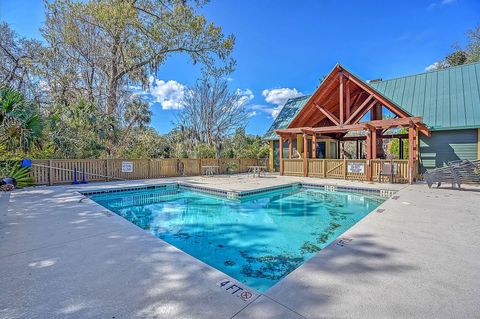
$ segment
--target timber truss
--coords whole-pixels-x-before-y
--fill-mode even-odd
[[[430,131],[421,118],[408,113],[402,108],[382,95],[369,85],[341,66],[337,64],[286,129],[275,130],[280,137],[280,173],[283,174],[283,144],[285,140],[289,140],[289,146],[291,150],[293,137],[303,133],[304,147],[305,151],[310,137],[312,141],[312,150],[310,158],[316,158],[316,140],[318,135],[331,137],[340,140],[348,140],[344,135],[351,131],[366,131],[366,160],[378,158],[378,142],[387,137],[392,137],[392,135],[386,135],[387,130],[394,128],[408,128],[408,135],[399,136],[399,138],[408,137],[409,145],[409,159],[410,183],[414,180],[414,166],[418,157],[418,133],[430,136]],[[382,119],[382,110],[383,106],[394,114],[394,118]],[[370,111],[370,120],[361,122],[365,118]],[[306,163],[308,155],[306,151],[302,154]],[[290,149],[290,159],[292,153]]]

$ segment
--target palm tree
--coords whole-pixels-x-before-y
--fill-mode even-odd
[[[126,125],[123,131],[123,136],[118,145],[121,147],[124,144],[133,128],[137,127],[139,128],[143,128],[151,122],[152,112],[150,109],[149,104],[140,98],[136,96],[127,106],[124,115]]]
[[[0,143],[6,146],[6,150],[14,152],[20,150],[26,153],[35,144],[39,144],[41,139],[43,128],[42,118],[37,106],[31,101],[27,100],[21,92],[6,86],[0,86]]]

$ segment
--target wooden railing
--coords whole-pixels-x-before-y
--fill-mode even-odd
[[[31,173],[35,180],[37,185],[48,185],[72,183],[76,172],[77,179],[80,183],[85,175],[86,182],[92,182],[116,180],[125,180],[159,178],[165,177],[186,176],[193,176],[202,174],[202,166],[211,165],[219,166],[219,174],[234,173],[243,173],[248,171],[248,166],[258,165],[262,165],[263,160],[247,158],[248,159],[138,159],[134,160],[112,159],[73,159],[33,160],[32,163]],[[124,168],[126,162],[131,167],[131,171]]]
[[[359,159],[308,159],[307,173],[309,177],[332,178],[340,179],[365,181],[369,180],[379,182],[388,182],[391,178],[385,175],[380,177],[383,163],[393,163],[396,173],[394,177],[396,183],[406,183],[409,181],[408,160],[370,160],[370,161]],[[284,159],[284,175],[295,176],[303,176],[304,172],[303,167],[303,160],[299,159]],[[413,176],[416,176],[416,168]],[[418,166],[416,162],[415,167]]]
[[[284,174],[286,175],[299,176],[303,176],[304,172],[303,171],[303,160],[301,159],[285,159],[284,162]]]

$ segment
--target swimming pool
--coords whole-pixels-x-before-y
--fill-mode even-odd
[[[205,193],[177,185],[163,188],[122,191],[111,193],[91,195],[91,199],[140,227],[198,259],[216,268],[243,283],[261,292],[265,291],[333,241],[341,234],[381,204],[385,199],[381,197],[368,194],[342,191],[327,191],[322,188],[298,187],[289,187],[246,194],[239,199],[229,199],[224,196]]]

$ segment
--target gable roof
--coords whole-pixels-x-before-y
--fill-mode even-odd
[[[480,62],[429,72],[371,83],[367,83],[356,76],[360,81],[372,88],[384,97],[409,114],[423,117],[423,122],[433,130],[442,130],[476,128],[480,128]],[[288,100],[284,107],[263,138],[270,140],[279,139],[274,130],[287,128],[306,103],[311,96],[302,97]],[[294,101],[300,99],[302,101]]]
[[[476,128],[480,127],[480,62],[474,63],[408,76],[368,84],[380,93],[402,107],[406,111],[415,116],[423,116],[423,122],[433,130],[442,130]]]
[[[278,136],[274,130],[287,128],[288,126],[300,111],[306,103],[310,97],[310,95],[306,95],[301,97],[291,98],[287,101],[267,132],[264,136],[264,139],[271,140],[277,140]]]

